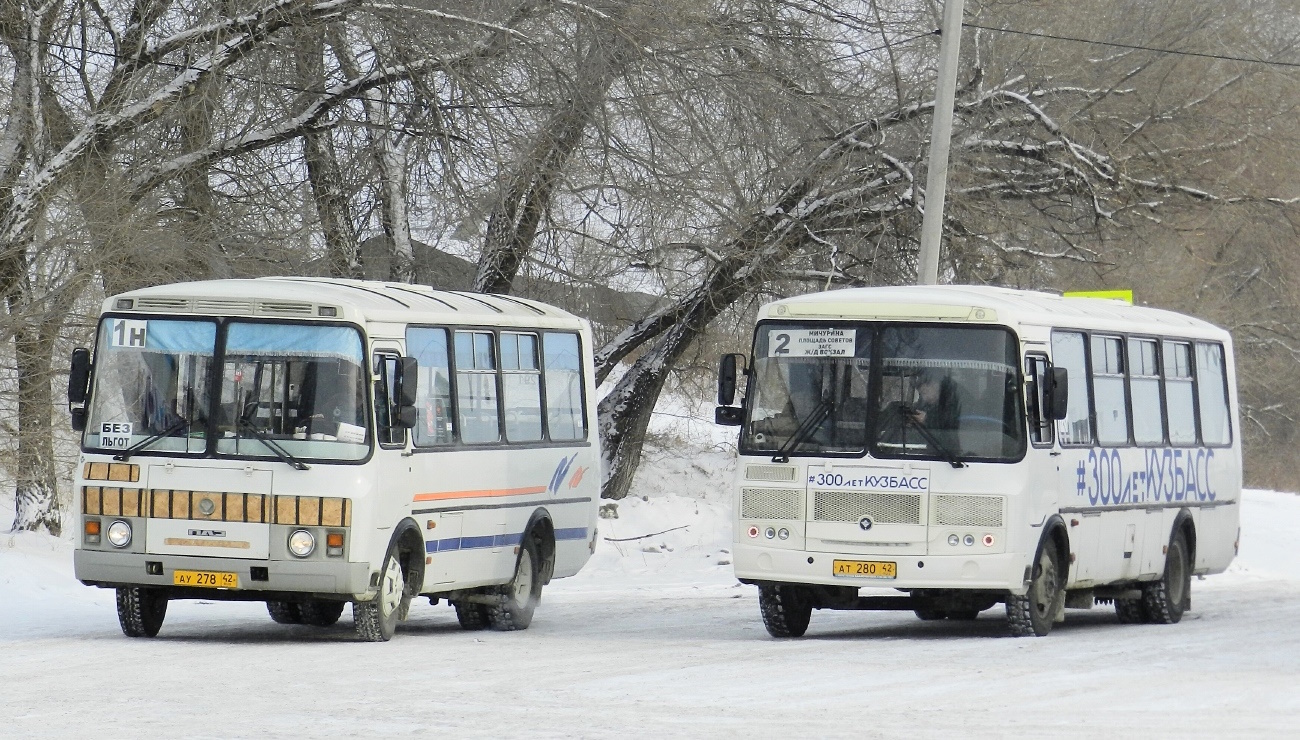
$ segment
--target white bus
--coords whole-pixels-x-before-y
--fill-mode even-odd
[[[450,602],[463,628],[522,629],[528,627],[545,582],[577,573],[593,551],[600,485],[588,323],[552,306],[512,297],[441,291],[415,285],[306,278],[270,278],[176,284],[128,292],[105,300],[94,350],[75,350],[68,388],[74,427],[84,431],[75,485],[80,529],[74,572],[84,584],[115,589],[122,631],[133,638],[158,634],[170,599],[264,600],[275,622],[329,626],[349,601],[362,640],[388,641],[416,595]]]
[[[773,637],[801,636],[814,609],[911,609],[922,619],[969,620],[1002,601],[1014,635],[1044,635],[1072,609],[1113,602],[1120,622],[1175,623],[1190,606],[1190,575],[1222,572],[1237,552],[1241,467],[1232,343],[1228,332],[1186,315],[1110,301],[983,287],[941,286],[841,290],[775,301],[760,309],[742,406],[732,406],[742,354],[722,358],[717,422],[741,426],[735,500],[735,571],[740,581],[759,585],[761,617]]]

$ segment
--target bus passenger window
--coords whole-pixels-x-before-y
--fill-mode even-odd
[[[500,337],[502,364],[502,381],[506,439],[511,442],[530,441],[540,441],[542,436],[540,371],[538,364],[536,335],[501,332]]]
[[[1157,360],[1156,343],[1153,339],[1128,339],[1130,367],[1130,392],[1133,408],[1134,439],[1138,445],[1158,445],[1164,441],[1164,425],[1160,399],[1160,381]]]
[[[1090,413],[1091,401],[1088,382],[1084,334],[1077,332],[1052,332],[1053,364],[1058,367],[1066,368],[1068,372],[1068,398],[1066,418],[1058,423],[1058,435],[1062,445],[1090,445],[1093,441],[1091,432]]]
[[[419,371],[416,426],[412,430],[414,445],[421,446],[447,444],[454,441],[449,367],[448,334],[447,329],[412,327],[407,330],[407,352],[417,360]]]
[[[1095,398],[1097,440],[1099,444],[1114,446],[1128,444],[1128,414],[1124,390],[1125,376],[1121,340],[1117,337],[1093,336],[1091,340],[1093,379]]]
[[[574,334],[547,332],[543,337],[544,370],[547,424],[550,439],[563,441],[580,440],[586,438],[582,372],[578,337]]]
[[[456,386],[461,438],[465,443],[479,443],[500,441],[500,419],[497,394],[497,377],[492,332],[480,332],[457,331],[455,337]]]
[[[1207,445],[1225,445],[1231,442],[1230,422],[1226,392],[1226,381],[1222,346],[1197,342],[1196,347],[1196,386],[1200,412],[1200,419],[1202,434],[1202,442]]]
[[[1196,443],[1197,435],[1193,389],[1190,344],[1165,341],[1164,346],[1164,375],[1168,426],[1170,442],[1175,445],[1192,445]]]

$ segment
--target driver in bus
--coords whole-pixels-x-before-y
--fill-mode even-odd
[[[958,428],[961,414],[961,399],[956,384],[951,377],[936,370],[924,370],[918,376],[916,388],[917,401],[907,412],[913,421],[930,429],[945,430],[954,430]]]

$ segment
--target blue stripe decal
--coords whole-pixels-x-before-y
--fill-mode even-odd
[[[441,539],[426,541],[426,552],[430,553],[489,548],[495,548],[518,545],[522,542],[523,532],[518,533]],[[588,528],[555,529],[554,536],[557,541],[570,540],[585,540],[588,535]]]

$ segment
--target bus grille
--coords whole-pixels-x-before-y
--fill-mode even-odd
[[[814,495],[814,510],[813,519],[817,521],[856,522],[867,516],[875,523],[902,524],[921,524],[921,497],[917,495],[876,493],[848,491],[816,491]]]
[[[747,465],[745,473],[746,480],[771,481],[794,481],[796,470],[793,466],[775,465]]]
[[[795,489],[742,488],[741,518],[750,519],[779,519],[790,520],[803,519],[803,492]]]
[[[933,522],[938,525],[984,527],[1003,527],[1003,498],[999,496],[943,495],[935,495],[933,503]]]

